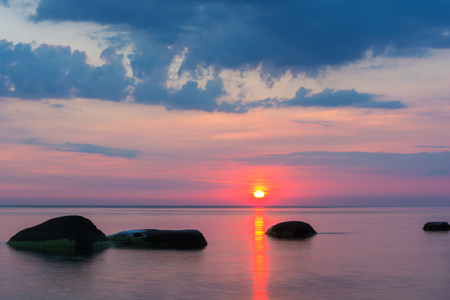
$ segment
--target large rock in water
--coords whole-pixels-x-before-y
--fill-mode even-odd
[[[428,222],[423,226],[423,230],[428,231],[450,231],[450,227],[449,223],[445,222]]]
[[[318,233],[313,229],[311,225],[307,223],[299,221],[288,221],[286,222],[279,223],[269,228],[266,232],[267,235],[279,238],[305,238],[310,237]]]
[[[98,229],[90,220],[81,216],[72,215],[70,216],[64,216],[51,219],[33,227],[22,230],[9,239],[7,244],[16,248],[23,249],[49,251],[68,250],[92,250],[105,248],[112,245],[103,232]]]
[[[172,249],[197,249],[207,247],[207,242],[202,233],[197,230],[168,230],[146,229],[141,229],[139,230],[132,230],[124,231],[108,236],[109,239],[118,246],[133,247],[159,248]]]

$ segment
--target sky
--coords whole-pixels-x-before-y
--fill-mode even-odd
[[[291,1],[217,0],[134,0],[0,0],[0,205],[179,205],[412,206],[450,206],[450,194],[450,2],[445,0],[338,0]],[[257,200],[252,193],[260,188],[267,194]]]

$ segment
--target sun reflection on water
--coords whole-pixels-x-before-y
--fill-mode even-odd
[[[253,277],[254,281],[253,290],[253,300],[269,300],[266,289],[267,281],[267,265],[265,249],[266,245],[265,244],[264,219],[264,208],[255,208],[254,221],[254,236],[253,259]]]

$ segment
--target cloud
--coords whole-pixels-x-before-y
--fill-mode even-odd
[[[38,137],[25,140],[21,141],[21,144],[26,144],[44,146],[49,148],[55,151],[84,153],[99,154],[106,156],[113,156],[127,158],[131,159],[135,158],[139,155],[140,151],[132,149],[130,150],[127,149],[113,148],[90,144],[85,144],[69,143],[69,142],[62,144],[49,144],[40,142]]]
[[[431,145],[416,145],[416,147],[421,148],[435,148],[439,149],[440,148],[450,148],[447,146]]]
[[[113,49],[108,48],[103,51],[104,65],[97,67],[92,66],[86,63],[86,54],[77,50],[73,51],[67,46],[59,46],[43,44],[33,49],[31,44],[14,44],[5,40],[0,40],[0,96],[5,96],[34,99],[49,98],[68,98],[75,97],[96,98],[106,100],[122,100],[126,98],[127,94],[126,90],[131,80],[125,76],[126,72],[123,66],[121,55],[117,55]]]
[[[390,101],[377,101],[375,94],[359,93],[353,89],[351,90],[338,90],[326,89],[319,93],[308,95],[311,91],[302,87],[297,92],[294,98],[289,100],[281,101],[277,104],[283,106],[302,106],[307,107],[311,106],[332,107],[341,107],[346,106],[366,108],[378,108],[393,109],[404,108],[407,106],[398,100]]]
[[[310,94],[312,90],[301,87],[292,99],[273,99],[269,98],[264,100],[254,101],[241,105],[241,108],[247,110],[254,107],[290,107],[294,106],[309,107],[353,107],[362,108],[385,109],[398,109],[408,107],[402,102],[397,100],[389,101],[383,101],[377,100],[378,96],[374,94],[360,93],[354,90],[339,90],[325,89],[318,93]]]
[[[31,45],[0,42],[0,96],[38,99],[79,97],[118,101],[133,99],[139,103],[164,106],[169,110],[194,110],[244,113],[255,107],[350,107],[380,109],[397,109],[407,107],[403,102],[396,100],[382,100],[379,95],[359,92],[354,89],[338,90],[328,89],[312,94],[310,89],[301,86],[293,99],[268,98],[245,103],[239,99],[227,102],[220,101],[227,92],[219,75],[224,68],[235,71],[261,68],[269,85],[270,78],[281,76],[288,70],[292,74],[308,74],[313,76],[325,68],[343,66],[368,56],[415,56],[426,55],[429,49],[450,48],[450,20],[445,12],[450,9],[449,1],[439,0],[428,3],[418,0],[340,1],[328,0],[306,1],[217,1],[207,0],[185,1],[175,0],[161,1],[151,0],[126,2],[122,0],[93,0],[88,3],[72,0],[41,0],[31,18],[34,22],[50,21],[92,22],[106,26],[117,35],[110,37],[110,42],[119,48],[132,45],[133,53],[125,57],[110,46],[100,55],[105,64],[95,67],[86,63],[86,54],[66,46],[42,45],[34,49]],[[206,85],[198,78],[184,78],[182,74],[193,74],[200,70],[214,70],[214,74],[209,73]],[[186,80],[174,90],[166,86],[169,75]],[[181,58],[177,71],[170,70],[175,56]],[[123,60],[127,60],[134,79],[128,78]]]
[[[50,107],[55,108],[61,108],[65,107],[65,105],[60,103],[53,103],[55,104],[51,104]]]
[[[450,176],[450,152],[442,152],[438,153],[434,152],[412,153],[405,154],[401,153],[386,153],[382,152],[378,153],[364,152],[338,152],[316,151],[308,152],[296,152],[284,154],[268,154],[254,157],[237,159],[251,165],[279,165],[305,167],[328,167],[349,168],[362,169],[365,173],[369,168],[372,172],[381,173],[388,173],[408,175],[427,175]]]
[[[325,66],[338,66],[362,58],[369,49],[374,53],[395,56],[423,55],[428,48],[449,48],[450,38],[446,33],[450,24],[447,12],[450,8],[450,2],[443,0],[428,2],[418,0],[340,1],[328,0],[306,1],[220,1],[215,0],[179,1],[174,0],[164,1],[151,0],[126,2],[121,0],[93,0],[86,4],[76,0],[42,0],[36,10],[35,21],[88,21],[106,25],[122,26],[145,33],[150,45],[171,45],[175,47],[189,47],[190,55],[185,65],[195,68],[199,64],[214,65],[220,68],[236,68],[249,65],[256,66],[261,63],[276,68],[295,68],[303,70],[313,70]],[[142,51],[135,59],[141,59],[147,55]]]
[[[327,127],[332,126],[332,122],[326,121],[314,121],[296,120],[291,121],[299,124],[303,124],[311,126]]]
[[[146,79],[135,84],[126,74],[122,61],[123,55],[117,54],[115,49],[107,48],[103,51],[101,57],[104,61],[104,65],[97,67],[86,64],[86,54],[76,50],[72,52],[71,48],[66,46],[55,46],[43,44],[33,50],[32,44],[15,44],[2,40],[0,46],[0,96],[6,96],[35,99],[48,98],[65,98],[78,97],[120,101],[130,96],[134,96],[135,101],[139,103],[165,106],[169,110],[200,110],[210,112],[218,111],[222,112],[243,113],[254,107],[287,107],[294,106],[343,107],[347,106],[367,108],[379,108],[394,109],[407,107],[399,101],[378,101],[375,94],[358,93],[354,90],[336,90],[326,89],[321,92],[310,95],[311,90],[302,87],[297,92],[294,98],[281,100],[277,99],[268,99],[244,103],[239,100],[233,103],[222,102],[218,101],[226,92],[221,78],[215,78],[209,79],[204,87],[200,87],[197,81],[189,80],[178,89],[167,88],[163,84],[166,68],[160,66]]]
[[[59,151],[76,152],[86,153],[101,154],[107,156],[115,156],[127,158],[135,158],[140,152],[137,150],[132,149],[130,150],[126,149],[114,148],[110,148],[97,145],[87,144],[73,144],[68,142],[61,145],[55,145],[54,149]]]
[[[147,104],[151,104],[164,105],[169,110],[177,109],[190,110],[201,110],[209,112],[216,111],[219,107],[217,100],[219,98],[225,93],[222,81],[219,79],[207,82],[205,89],[198,88],[198,82],[189,81],[185,84],[179,90],[172,92],[166,89],[160,85],[153,82],[142,83],[136,87],[135,96],[136,102]]]
[[[107,178],[107,181],[103,178],[96,178],[94,177],[83,183],[83,187],[90,187],[99,189],[104,188],[111,188],[113,185],[115,189],[124,190],[148,190],[149,192],[154,191],[186,191],[190,192],[195,191],[208,191],[221,188],[228,187],[229,184],[218,182],[212,182],[195,180],[170,178]]]

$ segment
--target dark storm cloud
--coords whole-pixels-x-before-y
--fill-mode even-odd
[[[323,66],[335,66],[348,63],[364,56],[367,50],[373,50],[375,54],[404,55],[415,55],[422,54],[429,48],[446,48],[450,46],[450,38],[446,34],[450,28],[450,2],[445,0],[428,1],[416,0],[374,0],[370,1],[352,0],[278,1],[240,1],[196,0],[192,1],[174,0],[139,0],[135,1],[113,0],[93,0],[88,2],[75,0],[41,0],[33,20],[70,21],[90,21],[107,25],[122,25],[145,32],[151,44],[176,45],[189,48],[190,54],[185,66],[196,66],[202,63],[219,67],[233,68],[249,65],[255,66],[260,63],[277,68],[297,68],[303,70],[313,70]]]
[[[40,146],[44,146],[56,151],[69,152],[87,153],[96,154],[100,154],[106,156],[113,156],[127,158],[131,159],[135,158],[139,155],[140,151],[132,149],[130,150],[128,149],[112,148],[91,144],[66,143],[62,144],[51,144],[40,142],[39,138],[32,138],[19,142],[22,144],[36,145]]]
[[[135,81],[126,77],[121,55],[116,54],[114,48],[107,48],[102,54],[105,64],[98,67],[87,65],[84,52],[72,51],[69,47],[42,45],[35,49],[26,44],[13,45],[7,41],[0,42],[0,95],[23,98],[59,98],[82,97],[119,101],[131,96],[139,103],[162,105],[169,109],[216,111],[243,113],[254,107],[289,107],[293,106],[344,107],[395,109],[407,107],[398,100],[383,101],[376,95],[350,90],[326,90],[312,95],[308,89],[300,88],[293,99],[267,99],[244,104],[236,98],[234,103],[221,103],[217,100],[225,94],[223,83],[216,76],[202,90],[195,81],[188,81],[180,90],[170,91],[165,88],[168,67],[174,57],[186,49],[186,55],[178,74],[188,71],[192,74],[198,66],[215,68],[217,74],[224,68],[251,68],[261,65],[268,79],[283,75],[288,69],[294,74],[301,72],[313,75],[327,67],[338,67],[363,58],[369,50],[375,55],[396,56],[408,56],[425,55],[430,48],[450,48],[450,2],[442,0],[431,1],[411,0],[356,0],[276,1],[194,0],[190,1],[174,0],[159,1],[155,0],[96,0],[86,1],[64,0],[41,0],[31,19],[35,21],[87,21],[108,26],[119,33],[109,41],[119,48],[127,43],[134,45],[133,54],[128,57]]]
[[[85,53],[76,50],[72,52],[70,47],[46,45],[44,44],[34,49],[28,44],[16,44],[3,40],[0,44],[0,96],[6,96],[35,99],[46,98],[63,98],[80,97],[119,101],[124,99],[129,95],[128,86],[134,84],[134,99],[139,103],[165,106],[169,110],[201,110],[209,112],[219,111],[223,112],[244,113],[255,107],[282,107],[299,106],[308,107],[312,106],[323,107],[354,107],[396,109],[406,107],[399,101],[379,101],[374,94],[359,93],[354,90],[336,90],[326,89],[322,92],[310,95],[311,90],[300,88],[293,99],[268,99],[246,103],[239,102],[233,103],[219,103],[218,99],[225,94],[222,80],[218,78],[209,81],[203,89],[199,88],[197,82],[189,81],[178,90],[172,91],[165,88],[162,82],[166,75],[166,69],[172,57],[168,55],[165,59],[146,61],[144,55],[132,61],[133,72],[146,79],[136,84],[126,77],[121,55],[116,54],[115,49],[107,48],[102,52],[101,57],[104,61],[104,65],[97,67],[87,64]]]
[[[126,97],[126,89],[131,80],[126,78],[121,56],[115,54],[114,50],[109,48],[105,49],[101,56],[105,62],[102,66],[96,67],[87,64],[85,53],[76,50],[72,52],[71,48],[67,46],[57,46],[43,44],[34,49],[28,44],[19,43],[15,45],[5,40],[0,40],[0,96],[6,96],[35,99],[46,98],[62,98],[79,97],[94,98],[119,101]]]
[[[427,175],[450,176],[450,152],[430,153],[429,152],[404,154],[400,153],[381,153],[359,152],[338,152],[316,151],[308,152],[296,152],[284,154],[270,154],[247,158],[237,159],[251,165],[280,165],[306,167],[310,166],[359,168],[366,172],[368,167],[372,172],[383,173],[390,173],[408,175]]]

